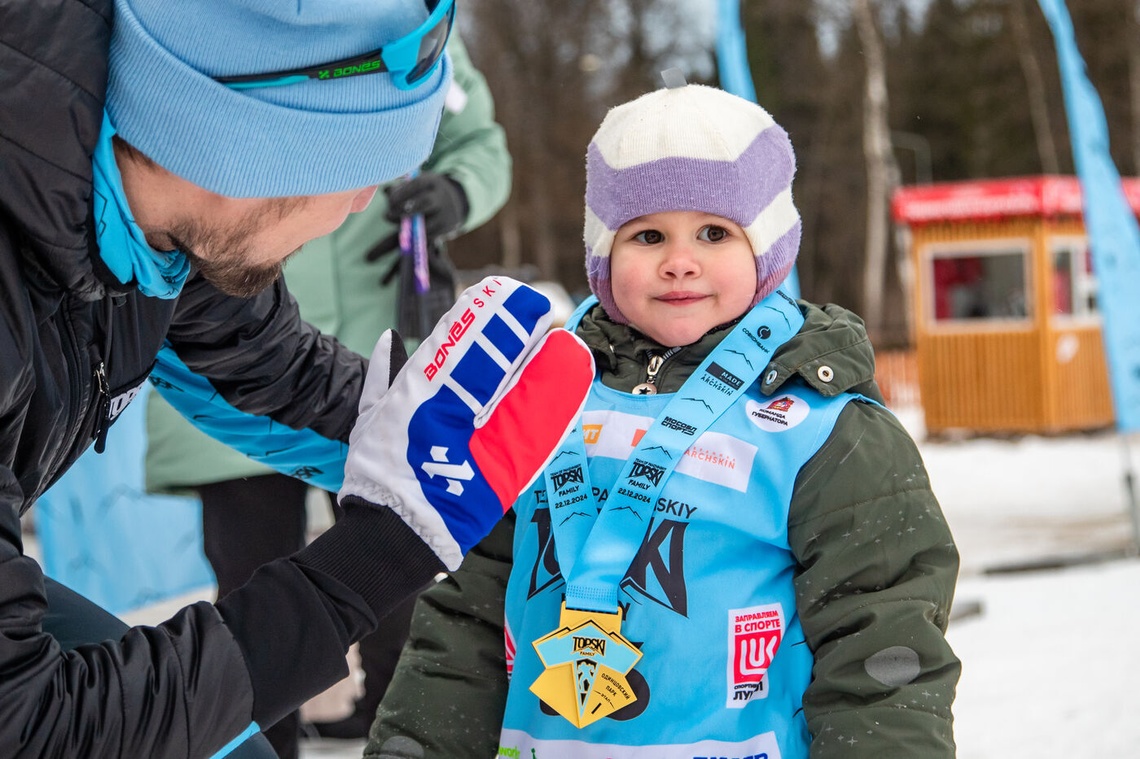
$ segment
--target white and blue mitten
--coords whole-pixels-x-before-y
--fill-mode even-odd
[[[488,532],[548,463],[582,411],[595,370],[589,349],[567,330],[552,329],[550,300],[528,286],[504,277],[491,277],[466,290],[389,384],[393,340],[387,332],[378,342],[361,397],[360,412],[351,436],[340,500],[353,496],[394,510],[452,570],[458,567],[464,554]]]

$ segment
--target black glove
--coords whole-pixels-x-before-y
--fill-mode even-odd
[[[426,236],[430,242],[442,239],[461,228],[467,216],[469,208],[465,192],[457,182],[446,175],[428,171],[424,171],[415,177],[403,182],[386,187],[384,191],[387,197],[388,207],[385,216],[391,223],[398,224],[403,217],[420,214],[424,217]],[[367,253],[366,260],[373,262],[398,246],[398,232],[382,240]]]

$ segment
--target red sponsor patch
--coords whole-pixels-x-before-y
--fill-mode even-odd
[[[741,708],[754,698],[766,698],[768,690],[767,683],[767,672],[778,651],[784,632],[784,617],[780,604],[770,604],[740,609],[730,610],[728,620],[728,661],[729,665],[727,702],[727,708]]]

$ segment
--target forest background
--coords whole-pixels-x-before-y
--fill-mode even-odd
[[[741,0],[740,12],[757,99],[790,134],[799,162],[793,193],[804,222],[798,270],[803,298],[839,303],[863,315],[878,349],[908,344],[907,267],[902,237],[888,222],[888,197],[899,184],[1074,172],[1053,40],[1037,0]],[[491,223],[451,243],[450,251],[461,269],[499,268],[559,282],[576,298],[587,294],[582,236],[586,146],[608,108],[661,85],[660,71],[678,66],[691,82],[717,85],[714,0],[463,0],[459,27],[475,62],[487,77],[514,162],[514,186],[508,204]],[[1140,174],[1140,2],[1136,0],[1066,0],[1087,71],[1105,106],[1113,158],[1123,176]]]

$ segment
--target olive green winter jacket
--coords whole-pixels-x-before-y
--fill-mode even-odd
[[[383,329],[396,326],[398,277],[381,287],[380,281],[396,254],[369,263],[364,255],[396,228],[386,217],[386,196],[381,190],[366,210],[352,215],[334,233],[306,244],[299,254],[291,258],[285,270],[286,285],[299,304],[302,318],[358,353],[368,357]],[[469,212],[460,232],[477,228],[493,216],[506,203],[511,183],[511,161],[502,127],[494,119],[494,103],[484,77],[473,65],[459,36],[453,33],[448,44],[454,74],[434,148],[424,168],[452,177],[465,191]],[[148,447],[146,461],[146,487],[149,492],[182,493],[200,485],[266,474],[274,471],[241,455],[195,428],[155,393],[148,400]]]
[[[814,656],[813,679],[803,698],[813,759],[908,757],[939,759],[955,756],[951,709],[961,666],[944,637],[958,570],[958,554],[914,442],[893,415],[880,405],[855,401],[844,407],[828,440],[798,473],[789,515],[789,543],[800,566],[795,578],[798,614]],[[373,725],[365,756],[369,759],[485,759],[496,755],[507,686],[504,652],[504,594],[511,566],[513,512],[469,555],[460,569],[419,597],[409,641]],[[800,332],[781,348],[760,375],[764,394],[774,394],[795,374],[827,397],[849,390],[882,401],[874,379],[874,354],[859,317],[837,306],[799,302],[807,320]],[[645,351],[663,348],[632,330],[609,322],[597,307],[586,316],[577,332],[592,348],[603,383],[624,392],[646,379]],[[661,392],[674,392],[728,331],[721,328],[668,359],[655,380]]]

